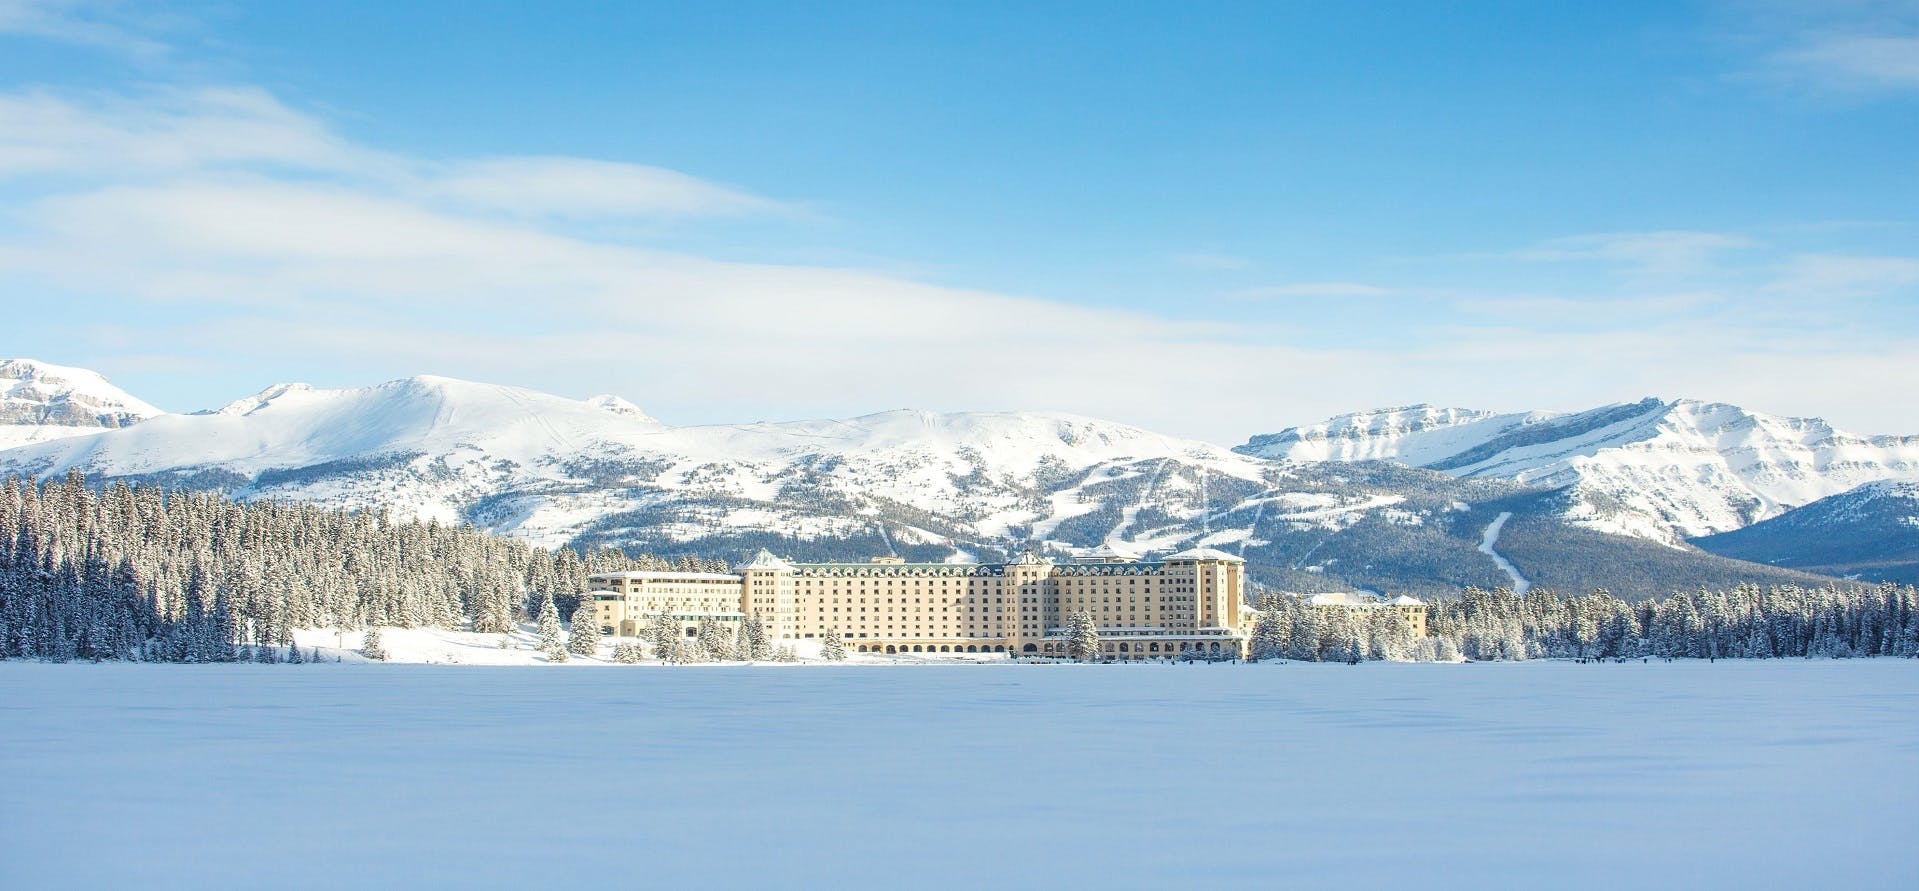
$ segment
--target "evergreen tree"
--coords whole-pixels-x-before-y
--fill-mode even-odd
[[[600,642],[601,632],[590,598],[582,598],[580,604],[572,614],[566,649],[574,655],[591,656],[596,654]]]
[[[716,661],[728,661],[735,658],[734,648],[730,636],[722,623],[711,617],[705,617],[700,620],[696,634],[697,645],[705,659]]]
[[[1100,652],[1098,630],[1090,611],[1078,610],[1069,614],[1066,624],[1066,639],[1065,643],[1067,655],[1076,660],[1084,661],[1097,658]]]
[[[837,628],[828,629],[822,645],[822,657],[828,661],[844,661],[847,657],[847,652]]]
[[[389,657],[384,649],[379,626],[373,626],[368,628],[363,637],[363,641],[360,653],[366,659],[372,661],[384,661]]]
[[[1250,655],[1252,662],[1281,658],[1284,654],[1286,642],[1285,618],[1278,595],[1268,594],[1261,597],[1250,643]]]
[[[747,617],[742,629],[742,635],[744,643],[742,658],[754,661],[764,660],[772,656],[772,645],[763,620],[757,611]]]
[[[558,615],[558,608],[550,593],[543,596],[538,609],[537,625],[539,638],[539,649],[546,657],[549,662],[565,662],[568,658],[567,648],[562,636],[562,630]]]
[[[668,614],[660,613],[653,618],[648,639],[654,645],[654,657],[664,662],[675,663],[683,661],[684,657],[683,633],[681,623]]]
[[[116,484],[95,491],[78,474],[46,482],[0,479],[0,658],[213,662],[272,657],[303,628],[439,627],[505,635],[533,616],[560,617],[550,601],[572,606],[591,573],[666,568],[674,564],[649,555],[627,556],[614,549],[551,552],[465,528],[398,520],[380,511],[344,511],[280,502],[235,503],[213,493]],[[1363,622],[1304,605],[1296,597],[1261,598],[1253,650],[1264,659],[1277,647],[1289,659],[1348,658],[1356,645],[1364,658],[1446,659],[1623,658],[1652,654],[1683,658],[1761,658],[1919,656],[1919,589],[1834,582],[1821,587],[1740,585],[1727,590],[1682,592],[1654,601],[1628,603],[1603,590],[1570,599],[1536,587],[1523,597],[1475,589],[1430,603],[1429,637],[1412,641],[1385,611],[1368,611]],[[763,660],[774,653],[763,619],[740,622],[738,653]],[[676,622],[669,650],[686,645]]]

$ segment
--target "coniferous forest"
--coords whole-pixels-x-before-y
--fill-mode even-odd
[[[1633,603],[1603,591],[1566,598],[1539,588],[1515,598],[1509,591],[1468,588],[1459,596],[1429,603],[1428,636],[1416,637],[1399,613],[1393,609],[1321,610],[1305,606],[1294,596],[1263,595],[1252,641],[1253,658],[1313,661],[1415,661],[1565,659],[1919,656],[1919,588],[1890,586],[1833,585],[1821,587],[1742,585],[1727,591],[1703,590]]]
[[[583,555],[566,547],[553,552],[472,530],[283,502],[241,503],[187,490],[117,484],[100,491],[73,476],[41,485],[10,478],[0,484],[0,658],[210,662],[235,660],[251,648],[288,646],[297,627],[431,626],[502,633],[529,619],[548,598],[570,615],[590,573],[634,569],[724,571],[726,562],[688,556],[672,561],[603,549]],[[1821,588],[1743,585],[1727,591],[1700,590],[1632,604],[1602,590],[1571,598],[1536,589],[1522,597],[1474,588],[1430,604],[1429,636],[1417,637],[1396,610],[1318,610],[1278,593],[1262,597],[1253,637],[1254,658],[1317,661],[1677,657],[1698,658],[1919,656],[1919,589],[1832,584]]]
[[[240,503],[187,490],[115,485],[99,491],[71,476],[39,485],[10,478],[0,485],[0,657],[193,662],[229,661],[241,657],[243,647],[290,645],[292,629],[304,627],[433,626],[494,632],[509,630],[547,596],[570,612],[593,572],[642,569],[713,571],[723,564],[689,557],[674,563],[604,549],[584,556],[566,548],[554,552],[462,528],[393,519],[381,513],[339,511],[285,502]]]

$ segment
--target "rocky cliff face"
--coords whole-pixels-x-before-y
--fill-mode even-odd
[[[28,359],[0,360],[0,448],[125,427],[160,414],[160,410],[118,389],[97,373],[83,369],[59,366]]]

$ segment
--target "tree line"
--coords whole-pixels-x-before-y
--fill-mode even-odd
[[[1518,597],[1503,589],[1466,588],[1461,596],[1428,603],[1428,635],[1419,637],[1395,608],[1320,609],[1287,594],[1263,595],[1251,642],[1253,658],[1316,661],[1407,661],[1671,658],[1738,658],[1919,656],[1919,590],[1911,586],[1805,586],[1747,584],[1719,591],[1705,589],[1630,603],[1601,588],[1583,596],[1565,597],[1538,588]]]
[[[545,650],[583,652],[593,639],[585,630],[558,641],[558,620],[574,616],[591,573],[636,570],[726,571],[723,560],[629,556],[615,549],[553,551],[463,528],[393,518],[382,511],[347,511],[286,502],[239,503],[208,493],[119,483],[96,491],[74,473],[59,481],[0,480],[0,658],[215,662],[291,645],[293,628],[444,627],[502,634],[537,618]],[[1823,587],[1745,585],[1631,603],[1602,590],[1568,598],[1537,588],[1522,596],[1476,588],[1429,603],[1428,636],[1417,635],[1397,609],[1321,610],[1279,593],[1262,596],[1252,642],[1253,658],[1319,661],[1673,657],[1748,658],[1919,655],[1919,588],[1831,584]],[[766,642],[751,620],[731,635],[716,627],[666,643],[665,622],[647,636],[671,660],[766,658]]]
[[[95,491],[76,473],[62,480],[36,483],[11,477],[0,483],[0,658],[116,659],[188,662],[229,661],[246,656],[248,648],[290,646],[295,627],[441,627],[503,633],[540,614],[539,606],[551,598],[556,610],[576,607],[591,573],[633,570],[724,571],[724,562],[687,556],[674,561],[604,549],[583,554],[567,548],[551,551],[460,527],[392,518],[383,511],[345,511],[287,502],[241,503],[189,490],[117,484]]]

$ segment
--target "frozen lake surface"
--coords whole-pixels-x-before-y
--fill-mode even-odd
[[[1915,888],[1911,842],[1919,792],[1919,661],[1880,660],[1599,665],[922,666],[642,667],[608,670],[367,665],[284,666],[0,665],[0,888],[669,887],[1119,888],[1192,887]]]

